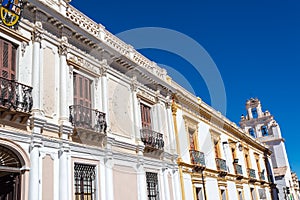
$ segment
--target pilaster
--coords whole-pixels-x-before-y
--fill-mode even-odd
[[[141,140],[140,135],[140,128],[141,130],[140,123],[141,125],[140,118],[141,114],[140,113],[140,104],[137,96],[138,86],[139,86],[138,84],[137,77],[135,76],[133,76],[131,80],[131,90],[132,100],[133,116],[134,124],[133,122],[134,128],[134,132],[136,141],[140,141]]]
[[[114,163],[113,158],[112,147],[114,140],[114,138],[112,138],[110,133],[107,134],[106,143],[106,155],[104,160],[105,162],[105,174],[106,196],[106,200],[110,200],[114,199],[113,176],[113,169]]]
[[[41,97],[40,93],[41,89],[41,75],[40,70],[41,66],[40,60],[41,42],[44,37],[44,35],[41,22],[37,21],[35,25],[34,29],[32,33],[33,48],[32,73],[32,88],[33,86],[32,95],[33,99],[34,99],[33,103],[32,112],[34,113],[38,113],[42,110],[41,105]]]
[[[102,90],[101,94],[102,110],[106,115],[107,130],[108,129],[110,128],[110,124],[108,108],[108,91],[107,93],[108,87],[108,83],[107,85],[108,80],[107,75],[107,71],[109,68],[109,64],[107,60],[105,59],[103,59],[100,64],[100,73],[101,87],[102,85],[101,92]]]
[[[141,141],[138,143],[141,144],[137,146],[137,152],[138,156],[137,163],[137,174],[138,196],[138,200],[143,200],[147,199],[147,195],[146,187],[147,189],[146,180],[146,175],[144,167],[144,156],[143,158],[144,144],[143,146]]]
[[[60,122],[68,121],[68,108],[67,104],[68,100],[67,97],[68,89],[67,91],[68,82],[67,84],[69,69],[67,63],[68,46],[68,42],[67,37],[63,36],[62,36],[61,40],[61,44],[58,49],[60,64],[60,78],[59,76],[60,84],[60,89],[59,102],[60,108],[59,106],[60,111],[59,114],[60,114],[59,118]]]
[[[29,199],[32,200],[38,200],[41,193],[40,188],[40,164],[41,166],[40,159],[40,150],[43,146],[42,139],[42,135],[41,135],[43,127],[45,123],[45,122],[44,118],[34,116],[30,118],[32,133],[31,138],[31,142],[29,151],[30,155],[30,161],[31,163],[29,177]]]

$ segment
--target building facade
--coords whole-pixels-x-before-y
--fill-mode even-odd
[[[180,199],[180,190],[178,170],[176,161],[177,155],[173,142],[174,138],[171,107],[171,97],[174,89],[166,82],[167,76],[165,71],[110,33],[101,24],[97,24],[70,5],[68,1],[58,0],[35,0],[27,2],[15,1],[2,1],[1,8],[2,23],[0,28],[1,112],[0,143],[0,181],[1,199],[43,200],[50,199],[100,199],[104,200],[131,199]]]
[[[167,75],[166,71],[139,53],[131,46],[122,41],[98,24],[70,5],[70,1],[62,0],[31,0],[27,2],[6,0],[1,2],[0,47],[0,168],[0,199],[33,200],[99,199],[104,200],[153,200],[228,199],[232,200],[251,199],[271,199],[271,191],[272,181],[268,178],[273,174],[268,167],[271,151],[212,108],[177,84]]]
[[[177,140],[178,158],[179,169],[182,192],[182,199],[211,200],[215,200],[219,199],[224,200],[237,200],[272,199],[272,194],[271,187],[273,184],[269,178],[273,171],[268,170],[267,163],[270,163],[270,157],[271,153],[265,145],[255,140],[247,134],[234,123],[230,121],[215,110],[206,104],[199,98],[195,97],[180,86],[173,82],[172,86],[178,90],[174,96],[173,113],[175,132]]]
[[[269,149],[273,152],[271,156],[273,170],[274,172],[274,178],[276,185],[278,195],[277,199],[299,199],[293,186],[293,182],[292,175],[285,146],[285,142],[282,136],[281,132],[280,127],[268,110],[263,112],[262,108],[261,103],[257,98],[252,98],[246,101],[246,105],[247,115],[241,117],[240,125],[249,135],[263,143],[267,145]]]

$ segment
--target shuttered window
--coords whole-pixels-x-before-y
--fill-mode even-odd
[[[150,107],[146,105],[141,103],[140,105],[141,113],[142,124],[142,128],[151,129],[151,109]]]
[[[81,105],[85,107],[91,108],[91,81],[87,78],[79,74],[75,73],[74,74],[74,96],[74,105]]]
[[[10,42],[7,41],[1,38],[0,39],[0,77],[2,77],[11,80],[15,80],[16,68],[16,46]]]

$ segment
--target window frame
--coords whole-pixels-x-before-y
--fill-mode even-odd
[[[73,194],[72,194],[74,199],[77,200],[84,200],[88,199],[89,200],[93,200],[97,199],[97,191],[98,193],[97,186],[97,165],[92,163],[74,162],[73,165]],[[91,179],[93,180],[84,180],[84,178],[83,177],[80,181],[79,179],[79,185],[76,176],[76,171],[75,169],[76,165],[80,165],[82,166],[94,168],[92,170],[94,171],[92,176],[95,176]],[[89,192],[90,191],[90,193],[85,193],[85,186],[87,186],[88,187],[87,191]],[[80,191],[78,193],[77,187],[79,186]],[[90,184],[84,185],[89,181],[90,181]],[[89,191],[89,186],[90,188],[91,186],[90,190]]]
[[[159,188],[160,190],[159,179],[159,174],[158,172],[150,171],[146,171],[145,173],[147,192],[147,199],[150,200],[160,200],[160,192]],[[155,174],[156,175],[156,179],[155,182],[157,184],[151,187],[148,183],[154,183],[152,182],[147,181],[149,180],[147,174],[153,174],[151,175]],[[151,191],[155,192],[152,195]],[[153,189],[154,187],[154,191],[149,189]],[[153,195],[155,194],[155,196],[151,196]]]
[[[18,53],[18,49],[19,45],[18,45],[13,42],[2,37],[0,37],[0,77],[10,80],[16,80],[17,70]],[[3,53],[4,48],[4,44],[7,44],[7,66],[4,66],[4,51]],[[2,75],[5,71],[7,74],[7,76]]]

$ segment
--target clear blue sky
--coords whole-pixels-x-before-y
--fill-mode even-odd
[[[114,34],[134,28],[145,27],[162,27],[178,31],[191,37],[204,47],[214,61],[220,72],[225,86],[227,98],[227,117],[234,122],[239,123],[241,114],[245,114],[245,101],[252,97],[258,97],[261,101],[264,110],[269,110],[280,125],[283,136],[286,140],[286,146],[292,170],[297,172],[300,178],[300,158],[299,154],[300,146],[300,131],[298,127],[300,123],[300,110],[299,106],[300,88],[300,2],[296,0],[292,1],[275,0],[255,1],[209,1],[199,0],[171,1],[167,0],[163,1],[154,0],[150,1],[128,1],[118,0],[110,1],[72,0],[71,4],[96,21],[104,25],[108,30]],[[191,72],[192,66],[185,60],[174,54],[160,50],[143,49],[139,51],[155,62],[171,66],[187,77],[197,96],[201,98],[210,105],[210,97],[207,87],[199,74]]]

